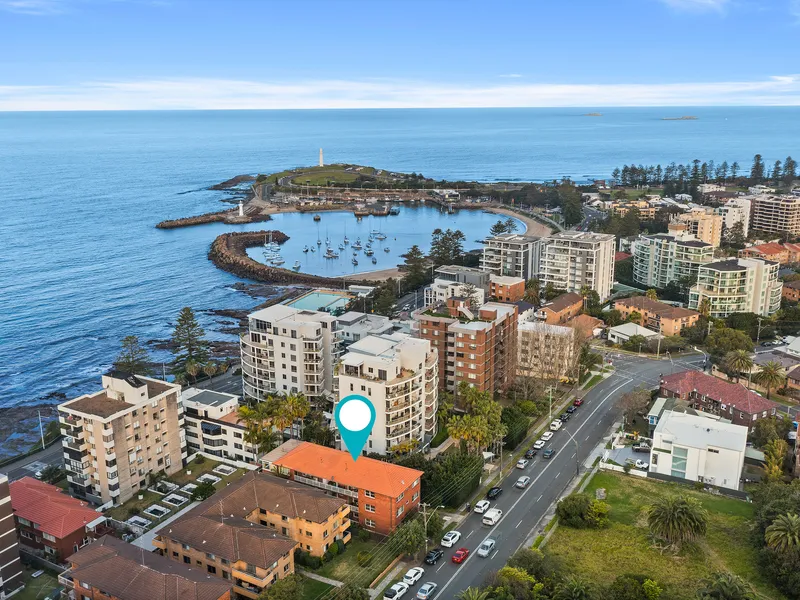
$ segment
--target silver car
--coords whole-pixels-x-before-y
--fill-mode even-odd
[[[477,551],[477,555],[484,558],[488,557],[495,548],[496,546],[496,541],[492,538],[487,538],[480,546]]]
[[[434,597],[435,594],[438,587],[436,583],[432,582],[426,582],[418,591],[416,596],[417,600],[429,600]]]
[[[515,486],[516,487],[520,489],[525,489],[531,481],[530,477],[526,476],[522,476],[517,479]]]

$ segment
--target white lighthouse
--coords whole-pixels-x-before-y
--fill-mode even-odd
[[[319,167],[323,167],[324,165],[323,154],[323,150],[321,147],[319,150]]]

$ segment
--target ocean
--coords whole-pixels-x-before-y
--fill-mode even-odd
[[[179,308],[250,308],[256,301],[231,287],[238,279],[218,270],[205,259],[208,245],[219,232],[241,228],[216,224],[169,231],[155,230],[158,221],[222,209],[226,194],[206,188],[241,173],[268,173],[316,163],[320,146],[327,162],[357,163],[438,178],[492,181],[541,181],[568,176],[578,180],[609,177],[614,168],[623,164],[686,162],[694,159],[736,162],[748,169],[754,153],[761,153],[768,165],[791,154],[800,157],[800,108],[724,108],[601,109],[602,117],[581,116],[595,109],[523,109],[32,113],[0,113],[0,197],[2,201],[0,271],[0,407],[34,402],[53,391],[72,396],[98,388],[100,374],[109,368],[123,336],[133,334],[145,340],[167,337]],[[359,258],[360,271],[393,266],[412,242],[425,246],[434,227],[459,227],[473,248],[497,217],[476,211],[449,216],[429,208],[404,209],[400,216],[364,222],[361,230],[352,229],[351,239],[383,224],[391,253],[375,252],[381,263],[374,266]],[[305,258],[298,253],[305,236],[315,243],[317,227],[299,215],[280,215],[271,223],[245,227],[249,229],[278,228],[293,236],[285,267]],[[319,232],[336,240],[355,219],[337,214],[323,215]],[[310,269],[354,270],[342,260],[340,266],[307,264]],[[665,121],[661,118],[696,114],[696,121]]]

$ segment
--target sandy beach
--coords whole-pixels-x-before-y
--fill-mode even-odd
[[[523,222],[526,227],[525,233],[528,235],[541,236],[549,236],[551,233],[551,228],[547,225],[538,221],[537,220],[506,208],[492,207],[485,209],[488,212],[513,217]]]

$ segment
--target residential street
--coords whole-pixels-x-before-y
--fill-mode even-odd
[[[63,465],[63,448],[60,442],[56,442],[51,446],[42,451],[10,464],[0,469],[0,472],[7,474],[10,481],[16,480],[26,476],[34,476],[35,472],[44,468],[49,465],[56,465],[60,467]]]
[[[501,568],[509,558],[528,538],[537,534],[533,529],[576,474],[576,448],[582,471],[584,462],[618,416],[613,404],[621,395],[641,385],[652,388],[658,385],[659,374],[669,372],[671,363],[630,356],[613,358],[616,369],[614,374],[598,384],[586,394],[583,404],[545,447],[557,449],[555,456],[549,460],[542,459],[542,450],[524,470],[513,469],[501,485],[503,493],[491,506],[503,510],[503,518],[493,527],[481,525],[482,514],[470,514],[458,529],[463,537],[453,548],[446,548],[444,557],[435,566],[423,565],[426,573],[409,595],[412,599],[423,582],[432,581],[438,583],[437,598],[454,598],[457,593],[470,586],[479,586],[487,572]],[[477,556],[476,551],[483,540],[490,537],[497,541],[497,549],[487,559]],[[675,371],[696,367],[702,364],[703,357],[694,355],[675,362]],[[451,558],[458,546],[470,549],[470,555],[460,566],[452,563]],[[522,475],[528,475],[533,479],[525,490],[514,488],[514,482]]]

